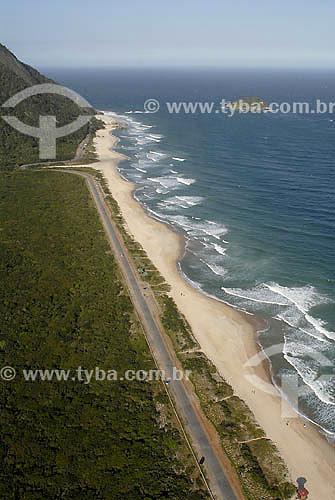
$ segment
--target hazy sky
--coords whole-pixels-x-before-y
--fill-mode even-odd
[[[0,40],[22,60],[36,66],[93,66],[138,65],[148,66],[165,65],[265,66],[310,67],[334,67],[335,43],[335,0],[110,0],[6,0],[0,4],[1,31]]]

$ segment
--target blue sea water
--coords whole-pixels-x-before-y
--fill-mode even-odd
[[[46,74],[80,93],[96,108],[117,113],[128,125],[128,129],[119,132],[119,149],[130,158],[119,165],[121,175],[139,185],[135,196],[148,210],[151,215],[170,224],[183,233],[186,239],[186,253],[180,264],[180,271],[192,284],[207,293],[246,311],[259,315],[266,319],[268,328],[259,334],[259,341],[264,348],[278,344],[279,353],[270,357],[275,382],[279,387],[282,376],[294,375],[304,389],[299,398],[299,412],[318,425],[329,438],[335,438],[335,235],[335,166],[335,113],[315,114],[275,114],[269,113],[228,116],[221,113],[169,114],[164,103],[175,101],[206,101],[219,103],[222,98],[230,100],[243,96],[260,96],[268,102],[314,102],[317,98],[325,102],[335,101],[335,72],[195,69],[183,70],[170,69],[58,70],[43,69]],[[143,113],[143,103],[150,98],[157,99],[161,105],[160,111],[154,114]]]

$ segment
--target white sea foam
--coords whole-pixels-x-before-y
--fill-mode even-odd
[[[289,302],[293,303],[301,312],[305,313],[312,307],[318,304],[323,303],[325,299],[318,295],[313,287],[309,286],[303,287],[291,288],[285,287],[275,283],[263,285],[274,293],[283,297]]]
[[[322,334],[329,339],[334,340],[335,340],[335,332],[332,332],[323,327],[326,323],[322,320],[321,319],[312,317],[311,315],[306,313],[305,316],[306,320],[318,331]]]
[[[227,249],[226,249],[215,243],[213,243],[213,246],[217,253],[222,254],[220,255],[225,255]]]
[[[176,224],[183,228],[190,236],[195,237],[203,236],[205,234],[214,238],[221,241],[221,235],[226,234],[228,230],[223,224],[219,225],[220,224],[211,225],[206,221],[201,220],[191,217],[191,218],[179,215],[174,216],[168,216],[166,217],[171,223]]]
[[[179,207],[185,209],[189,208],[189,207],[197,205],[203,201],[203,197],[191,196],[176,196],[165,199],[162,203],[165,207],[169,209],[173,208],[174,207]]]
[[[232,288],[220,287],[226,293],[252,302],[256,302],[264,304],[269,304],[282,306],[286,306],[288,302],[278,302],[278,300],[273,300],[267,299],[264,295],[264,289],[259,289],[245,290],[236,288]]]
[[[177,207],[183,208],[184,209],[189,208],[189,205],[183,200],[179,197],[175,196],[176,197],[171,197],[166,199],[161,202],[161,205],[168,209],[173,209]]]
[[[147,173],[147,171],[138,167],[134,167],[135,169],[143,173]]]
[[[325,404],[335,406],[335,394],[334,387],[335,377],[329,374],[330,369],[333,365],[332,361],[326,357],[322,350],[323,345],[307,338],[302,343],[299,335],[296,331],[289,335],[285,335],[285,342],[283,352],[285,358],[288,362],[302,378],[304,382],[318,398]],[[320,371],[327,371],[328,367],[328,375],[320,375]]]
[[[149,151],[146,155],[147,158],[152,161],[157,162],[161,160],[162,158],[166,157],[166,154],[153,151]]]
[[[136,141],[137,145],[145,145],[149,143],[151,141],[149,140],[144,136],[139,136],[141,137],[136,137]]]
[[[155,136],[151,134],[149,134],[145,137],[148,143],[149,142],[157,142],[157,143],[161,142],[161,138]]]
[[[154,178],[148,177],[148,181],[149,180],[153,182],[160,183],[161,185],[161,181],[160,178]]]
[[[185,209],[190,208],[186,205],[181,204],[183,203],[173,204],[175,203],[168,203],[166,200],[162,200],[164,201],[157,203],[159,204],[157,205],[166,210],[175,210],[177,205],[178,209],[179,208]]]
[[[170,176],[161,176],[159,177],[154,177],[156,178],[151,177],[147,179],[150,180],[150,181],[161,184],[165,189],[175,189],[178,187],[178,183],[176,179],[174,177]]]
[[[148,140],[151,141],[158,143],[161,141],[160,139],[156,139],[152,137],[147,137]]]
[[[329,343],[329,341],[322,335],[318,332],[314,330],[308,330],[302,326],[302,318],[300,312],[295,309],[295,308],[291,307],[276,316],[276,318],[284,322],[289,326],[298,330],[319,341],[323,343]]]
[[[191,206],[198,205],[204,200],[204,198],[199,196],[176,196],[177,199],[187,203],[187,204]]]
[[[154,139],[162,139],[164,136],[160,134],[149,134],[149,138],[150,137]]]
[[[149,150],[151,151],[148,152],[154,155],[156,155],[160,157],[165,157],[167,156],[166,153],[163,153]]]
[[[334,345],[330,340],[332,332],[326,330],[322,321],[311,316],[309,311],[317,305],[329,302],[328,298],[317,292],[314,288],[309,286],[287,288],[274,283],[260,285],[252,289],[246,290],[221,287],[226,293],[238,297],[247,308],[251,307],[248,303],[260,303],[263,311],[265,305],[270,306],[269,313],[273,315],[275,309],[281,311],[274,316],[284,322],[290,327],[284,330],[285,342],[283,352],[285,359],[301,377],[306,385],[310,388],[311,392],[306,398],[314,397],[326,405],[335,405],[335,376],[321,375],[323,367],[332,366],[332,362],[326,357],[325,352]],[[315,411],[319,410],[315,399]],[[323,414],[327,415],[327,410],[323,409]]]
[[[148,207],[146,207],[147,211],[150,213],[154,215],[154,217],[160,219],[158,220],[162,220],[162,215],[156,212]]]
[[[249,290],[233,288],[222,288],[226,293],[250,302],[276,306],[276,310],[270,309],[269,313],[281,320],[293,328],[298,329],[301,333],[313,338],[321,342],[326,343],[330,340],[334,340],[335,333],[327,330],[325,324],[322,320],[311,315],[310,310],[317,305],[330,302],[328,298],[319,293],[311,286],[287,288],[274,283],[269,284],[263,284]]]
[[[329,303],[329,299],[316,291],[314,287],[310,286],[291,288],[284,287],[277,284],[266,285],[265,286],[275,293],[284,297],[291,303],[295,305],[298,310],[302,313],[307,323],[309,323],[317,331],[326,337],[332,340],[335,340],[335,332],[331,332],[324,328],[324,323],[321,319],[315,318],[308,313],[311,308],[324,303]]]
[[[221,266],[215,264],[211,264],[207,262],[205,262],[205,263],[210,270],[215,274],[223,277],[224,276],[227,274],[227,270]]]
[[[129,132],[129,135],[133,135],[135,140],[137,144],[138,145],[142,146],[143,145],[149,144],[153,142],[159,143],[162,140],[157,138],[150,136],[152,135],[139,134],[139,130],[134,130],[131,132]]]
[[[177,177],[177,181],[180,183],[187,185],[190,185],[196,182],[195,179],[191,179],[185,178]]]
[[[173,216],[166,216],[166,220],[167,219],[172,223],[177,225],[181,227],[185,230],[192,230],[193,226],[192,220],[189,218],[185,216],[180,215],[177,215]]]
[[[223,224],[216,224],[218,223],[211,224],[211,221],[201,221],[195,226],[195,230],[198,232],[207,234],[209,236],[213,237],[218,240],[223,241],[222,238],[223,235],[227,234],[228,230],[226,226]]]

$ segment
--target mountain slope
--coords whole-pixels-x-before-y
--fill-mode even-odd
[[[37,139],[21,134],[8,125],[1,117],[8,114],[16,116],[25,123],[35,126],[39,126],[39,116],[44,115],[54,115],[57,119],[57,126],[59,127],[73,121],[83,110],[70,100],[61,96],[46,94],[32,97],[23,101],[16,108],[11,110],[0,107],[0,169],[11,169],[19,164],[39,162],[39,147]],[[35,69],[19,61],[5,46],[0,44],[0,106],[9,98],[25,88],[42,83],[53,83],[51,80],[42,75]],[[87,124],[74,134],[57,140],[57,159],[64,160],[74,158],[77,145],[81,142],[87,133],[89,125]],[[93,110],[85,110],[90,114]]]
[[[0,44],[0,64],[6,67],[8,71],[10,71],[15,74],[18,78],[22,80],[28,85],[33,85],[37,83],[43,83],[46,79],[36,71],[32,68],[19,61],[4,45]]]

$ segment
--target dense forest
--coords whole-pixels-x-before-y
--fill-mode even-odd
[[[190,453],[186,447],[168,404],[164,386],[161,382],[91,380],[89,384],[76,380],[60,381],[24,380],[23,369],[61,369],[74,371],[78,366],[90,370],[96,368],[119,371],[155,368],[132,304],[122,283],[116,263],[105,238],[100,221],[83,179],[69,174],[52,171],[16,171],[0,173],[0,207],[2,215],[0,237],[0,367],[7,366],[16,368],[15,380],[0,380],[0,426],[0,499],[41,500],[69,499],[154,500],[162,499],[199,500],[207,497]]]
[[[39,126],[39,115],[49,115],[56,116],[57,122],[57,128],[70,123],[82,113],[93,114],[95,110],[88,108],[83,110],[69,99],[58,95],[47,94],[30,97],[23,101],[15,108],[11,109],[1,108],[1,105],[18,92],[30,86],[45,83],[54,83],[29,66],[21,62],[4,46],[0,44],[0,170],[9,170],[17,165],[38,162],[39,158],[39,148],[38,139],[22,134],[15,130],[2,119],[1,115],[10,115],[15,116],[28,125]],[[87,124],[75,133],[57,140],[57,160],[68,160],[74,157],[78,144],[82,141],[89,131],[89,125]]]

